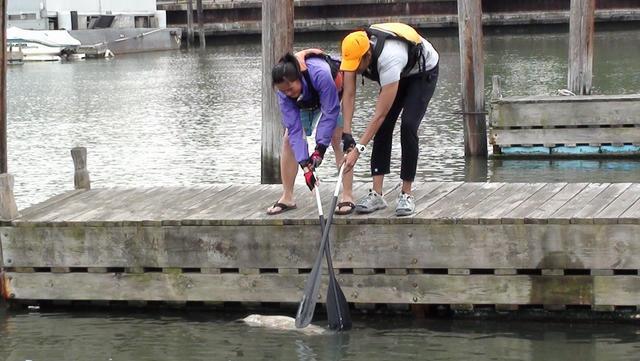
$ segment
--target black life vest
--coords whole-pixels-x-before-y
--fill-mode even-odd
[[[363,73],[364,76],[379,83],[380,79],[378,68],[378,59],[383,50],[386,40],[389,39],[400,40],[408,45],[408,61],[401,73],[401,77],[406,76],[413,68],[417,63],[422,62],[420,71],[426,71],[425,67],[423,53],[424,49],[420,35],[411,27],[405,24],[397,23],[387,23],[383,24],[374,24],[365,30],[369,38],[376,37],[376,43],[372,52],[372,59],[370,65]]]
[[[332,58],[321,50],[317,49],[306,49],[295,54],[301,73],[305,80],[309,94],[306,100],[302,99],[303,94],[296,100],[296,104],[300,109],[309,110],[317,110],[320,106],[320,98],[318,92],[314,87],[305,61],[310,58],[319,58],[325,60],[328,64],[331,70],[331,73],[340,97],[342,93],[343,77],[343,73],[339,70],[341,62]]]

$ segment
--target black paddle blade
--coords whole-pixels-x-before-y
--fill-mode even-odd
[[[351,330],[352,324],[348,303],[337,281],[335,278],[331,278],[327,293],[327,302],[326,304],[328,317],[329,329],[333,330],[342,331]]]
[[[295,324],[297,328],[303,328],[309,325],[312,321],[318,296],[321,276],[321,265],[315,265],[307,280],[303,296],[299,304],[296,316]],[[322,257],[323,253],[321,250],[318,257]],[[316,264],[319,264],[318,259]]]

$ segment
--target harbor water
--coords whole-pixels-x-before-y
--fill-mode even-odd
[[[258,37],[209,39],[207,49],[127,55],[111,59],[53,63],[30,63],[8,68],[8,171],[15,176],[15,193],[19,209],[73,188],[73,166],[69,151],[74,146],[86,146],[93,188],[119,186],[134,187],[190,185],[204,186],[216,183],[260,183],[261,91],[261,45]],[[298,333],[252,328],[233,321],[243,315],[155,310],[143,311],[66,312],[0,311],[0,360],[354,360],[638,360],[640,341],[635,324],[597,323],[551,323],[518,321],[416,320],[407,317],[357,316],[354,330],[344,335],[303,336]],[[419,132],[421,150],[416,181],[585,182],[639,182],[640,162],[632,159],[608,160],[505,160],[465,161],[460,110],[460,72],[457,34],[445,31],[425,32],[441,54],[439,84]],[[568,28],[538,29],[504,28],[489,30],[484,39],[486,92],[489,97],[491,76],[501,75],[505,96],[553,94],[566,87]],[[594,94],[628,94],[640,92],[640,30],[636,28],[598,27],[595,34],[594,71]],[[378,88],[368,81],[358,89],[354,134],[361,134],[372,112]],[[314,34],[296,37],[296,48],[319,47],[338,54],[340,34]],[[356,181],[369,181],[367,156],[356,165]],[[392,170],[399,170],[400,154],[399,133],[395,136]],[[327,181],[335,180],[335,170],[322,166],[319,177]],[[397,172],[390,175],[388,186],[399,180]]]

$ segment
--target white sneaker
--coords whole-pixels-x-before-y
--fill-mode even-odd
[[[386,208],[387,204],[381,195],[380,195],[374,190],[370,189],[368,194],[362,198],[357,201],[355,211],[358,213],[371,213],[377,210]]]
[[[402,192],[401,192],[397,199],[396,216],[407,216],[413,214],[415,210],[415,203],[414,198],[412,195]]]

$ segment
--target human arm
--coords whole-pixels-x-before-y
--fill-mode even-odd
[[[366,146],[374,136],[384,121],[388,113],[392,106],[397,94],[399,82],[397,81],[383,86],[378,97],[374,114],[370,121],[369,121],[363,134],[357,143]],[[349,152],[346,157],[345,171],[348,172],[356,163],[360,155],[358,151]]]
[[[295,158],[298,163],[308,160],[309,156],[308,148],[300,118],[300,111],[293,101],[278,91],[277,97],[282,115],[282,123],[288,132],[289,142],[293,151]]]
[[[343,94],[342,99],[343,129],[343,134],[342,138],[345,152],[349,150],[354,144],[352,134],[352,121],[355,109],[356,81],[358,75],[354,72],[344,72]]]

